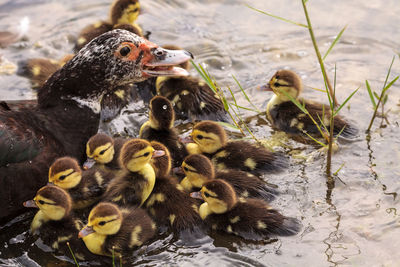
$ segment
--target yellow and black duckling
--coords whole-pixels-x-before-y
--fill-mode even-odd
[[[154,149],[148,141],[141,139],[131,139],[124,144],[121,150],[120,157],[120,165],[126,171],[113,179],[110,183],[104,195],[103,200],[106,201],[115,203],[120,206],[142,206],[153,190],[155,183],[155,173],[153,168],[150,163],[152,157],[158,157],[164,155],[164,151],[158,151]]]
[[[108,21],[99,21],[96,23],[87,26],[83,29],[81,31],[76,42],[74,50],[77,52],[90,41],[94,38],[100,35],[113,29],[114,25],[128,24],[135,25],[135,26],[140,36],[142,31],[139,26],[134,24],[139,15],[140,11],[140,4],[138,0],[114,0],[110,8],[110,12]]]
[[[142,125],[139,133],[139,137],[151,141],[157,141],[165,145],[168,149],[170,153],[173,160],[173,167],[180,166],[183,160],[188,154],[184,144],[180,142],[178,132],[174,127],[175,117],[175,113],[173,107],[171,103],[167,98],[160,96],[156,96],[150,101],[149,108],[149,120]]]
[[[92,209],[89,215],[88,223],[79,233],[79,237],[82,238],[87,248],[94,254],[107,256],[120,255],[126,255],[134,249],[140,247],[154,236],[156,232],[156,225],[148,215],[146,211],[140,208],[120,208],[114,204],[106,202],[101,202]]]
[[[287,165],[287,159],[281,154],[272,152],[264,147],[255,145],[245,141],[229,141],[224,128],[217,123],[212,121],[203,121],[196,124],[195,125],[191,134],[194,144],[190,143],[186,145],[187,151],[191,154],[202,153],[211,159],[213,163],[218,170],[225,169],[235,169],[250,172],[254,174],[258,174],[263,172],[280,170]]]
[[[150,160],[156,174],[156,181],[152,192],[144,204],[143,207],[147,209],[156,222],[158,226],[168,225],[173,231],[178,232],[185,230],[193,230],[202,225],[202,221],[198,213],[198,203],[195,199],[191,198],[189,194],[185,192],[182,186],[178,182],[176,178],[170,175],[171,165],[171,158],[168,149],[162,144],[153,140],[151,144],[154,149],[158,151],[165,151],[164,155]]]
[[[238,199],[234,190],[230,184],[220,179],[217,179],[206,182],[201,189],[201,196],[205,202],[200,206],[199,211],[201,218],[215,230],[237,235],[246,239],[259,240],[266,238],[272,235],[290,236],[298,233],[301,228],[301,224],[297,219],[284,216],[274,209],[269,206],[266,202],[259,199]]]
[[[69,157],[61,157],[54,162],[49,169],[49,182],[68,191],[73,201],[73,209],[83,209],[93,204],[98,201],[105,191],[108,184],[114,176],[101,170],[96,168],[92,168],[83,172],[76,159]]]
[[[33,200],[30,200],[23,203],[25,207],[39,208],[31,224],[31,232],[34,234],[38,234],[45,244],[56,250],[64,251],[66,255],[69,255],[69,251],[66,243],[69,242],[71,247],[74,251],[76,256],[81,259],[80,254],[86,250],[81,241],[77,237],[77,235],[84,225],[80,220],[74,217],[72,210],[72,202],[71,198],[67,192],[61,188],[53,185],[48,185],[41,188],[37,193]]]
[[[186,191],[191,192],[199,189],[208,181],[216,179],[220,179],[230,183],[238,196],[246,198],[256,198],[268,201],[272,200],[279,194],[277,190],[273,188],[256,176],[247,172],[236,170],[230,170],[226,169],[215,172],[212,162],[205,156],[200,154],[196,154],[187,156],[182,164],[182,168],[186,176],[180,183]]]
[[[168,51],[134,34],[124,30],[113,30],[94,39],[89,43],[72,59],[50,77],[38,92],[37,104],[32,108],[23,108],[15,110],[6,104],[6,108],[0,108],[0,202],[8,205],[0,205],[0,222],[10,219],[15,215],[26,211],[21,204],[24,200],[33,198],[37,190],[47,182],[49,168],[56,158],[68,155],[75,158],[81,163],[86,159],[85,151],[86,143],[90,137],[97,133],[100,121],[101,106],[100,101],[104,94],[112,92],[118,87],[137,82],[159,75],[164,76],[168,73],[184,73],[182,69],[173,66],[189,59],[192,55],[185,51]]]
[[[267,108],[267,117],[274,127],[285,132],[293,134],[301,134],[305,132],[312,135],[319,134],[317,127],[308,116],[301,111],[288,97],[288,95],[302,103],[315,121],[319,122],[319,118],[323,121],[329,131],[330,118],[331,114],[329,106],[299,98],[303,88],[301,79],[295,72],[288,70],[278,70],[273,76],[267,85],[262,87],[268,91],[273,91],[274,95],[268,103]],[[358,131],[355,127],[351,125],[341,116],[334,116],[334,135],[341,133],[340,135],[347,138],[351,138],[357,135]]]
[[[98,168],[116,173],[116,171],[120,170],[119,158],[122,146],[129,140],[125,138],[113,138],[105,134],[101,133],[97,133],[89,139],[86,145],[86,151],[87,159],[84,164],[84,168],[87,169],[91,168],[95,163]]]

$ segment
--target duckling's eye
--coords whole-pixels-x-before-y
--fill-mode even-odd
[[[200,140],[204,138],[202,135],[197,135],[197,138],[200,139]]]
[[[185,171],[189,171],[189,170],[187,167],[183,167],[183,168]]]
[[[43,205],[44,204],[46,203],[42,200],[39,200],[38,202]]]
[[[61,181],[65,179],[67,176],[65,175],[63,175],[59,177],[59,181],[60,179]]]
[[[101,151],[100,150],[99,155],[103,155],[106,151],[108,149],[106,149]]]
[[[204,196],[206,197],[210,197],[212,195],[208,194],[210,193],[204,192]]]
[[[143,156],[147,157],[148,155],[149,157],[150,152],[146,152]]]
[[[97,224],[101,226],[102,226],[106,224],[106,221],[102,221]]]
[[[138,12],[139,8],[135,8],[133,11],[134,13],[137,12]]]
[[[131,49],[129,46],[125,46],[121,48],[119,52],[120,52],[120,55],[124,57],[128,55],[130,53]]]
[[[275,81],[274,86],[277,87],[281,86],[277,81],[276,83]]]

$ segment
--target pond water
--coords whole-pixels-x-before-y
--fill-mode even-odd
[[[340,142],[340,150],[333,156],[333,171],[341,168],[333,184],[328,184],[324,174],[325,158],[315,153],[315,147],[288,140],[281,150],[286,152],[301,151],[309,160],[292,158],[289,170],[265,177],[271,183],[277,185],[282,194],[271,204],[284,214],[300,219],[303,225],[302,233],[292,237],[281,237],[257,243],[243,241],[237,238],[216,235],[186,242],[167,235],[154,242],[124,265],[235,266],[332,266],[338,265],[369,266],[399,266],[400,260],[400,201],[397,195],[400,191],[400,83],[395,84],[389,91],[389,97],[384,109],[390,110],[383,128],[379,128],[382,119],[376,119],[369,142],[364,133],[372,114],[371,104],[365,86],[366,78],[377,92],[382,88],[392,57],[396,57],[392,70],[391,79],[400,74],[400,4],[398,0],[375,1],[347,0],[330,1],[308,1],[309,12],[321,50],[325,52],[341,29],[348,25],[340,41],[326,59],[328,73],[332,79],[336,63],[337,69],[337,98],[342,102],[355,88],[361,88],[341,113],[360,127],[360,138],[353,142]],[[292,69],[300,74],[306,86],[304,96],[314,100],[325,101],[327,95],[309,88],[323,88],[323,81],[308,32],[305,28],[286,23],[253,11],[243,5],[244,1],[232,0],[199,0],[195,1],[173,0],[142,0],[143,11],[137,22],[146,30],[151,31],[151,40],[159,44],[177,44],[192,52],[197,63],[205,62],[209,70],[221,86],[230,86],[236,93],[240,105],[250,107],[232,78],[232,73],[239,80],[254,104],[263,112],[271,94],[257,90],[257,86],[267,82],[276,70],[284,68]],[[26,16],[30,19],[30,29],[25,40],[1,50],[1,54],[11,62],[34,57],[60,58],[71,51],[74,38],[85,25],[107,17],[110,1],[46,0],[2,0],[0,4],[0,30],[15,30],[19,20]],[[0,227],[0,266],[74,265],[64,258],[45,251],[28,232],[32,214],[28,213],[12,223]],[[265,11],[296,21],[305,23],[301,0],[252,0],[251,5]],[[35,98],[35,93],[26,79],[13,74],[0,76],[0,99],[5,100]],[[242,114],[248,120],[250,128],[258,138],[266,139],[276,134],[266,121],[265,112],[260,114],[247,111]],[[145,111],[136,104],[138,114],[117,118],[109,127],[113,133],[129,127],[133,133],[145,118]]]

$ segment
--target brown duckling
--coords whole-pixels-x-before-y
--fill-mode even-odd
[[[290,236],[298,233],[301,228],[301,224],[297,219],[283,216],[276,210],[272,208],[265,202],[259,199],[238,199],[232,186],[228,183],[220,179],[217,179],[206,182],[201,189],[201,196],[205,202],[199,207],[199,213],[202,219],[211,226],[213,230],[220,231],[240,236],[246,239],[259,240],[266,238],[272,235]]]
[[[107,171],[111,171],[120,170],[119,158],[121,149],[124,144],[129,139],[123,138],[113,138],[105,134],[101,133],[97,133],[89,139],[86,145],[86,151],[87,159],[83,166],[86,169],[90,169],[95,163],[97,167]]]
[[[156,96],[150,101],[149,108],[149,120],[142,125],[139,133],[139,137],[151,141],[157,141],[165,145],[168,149],[171,154],[173,161],[173,167],[180,166],[183,160],[188,154],[186,150],[185,145],[179,141],[179,136],[177,131],[174,127],[175,117],[175,113],[172,105],[170,101],[166,98],[162,96]]]
[[[156,174],[156,181],[152,192],[144,204],[143,207],[147,209],[156,222],[158,226],[168,225],[174,232],[179,232],[186,229],[193,230],[202,225],[202,221],[198,213],[198,203],[195,199],[191,198],[189,194],[185,192],[182,186],[178,182],[176,178],[170,175],[171,165],[171,158],[168,149],[162,144],[153,140],[151,144],[154,149],[158,151],[165,151],[164,155],[150,160]]]
[[[238,196],[246,198],[256,198],[271,201],[279,194],[277,190],[269,186],[258,177],[250,173],[238,170],[230,170],[226,169],[215,172],[212,162],[205,156],[200,154],[196,154],[187,156],[181,165],[186,176],[180,183],[186,191],[191,192],[199,189],[208,181],[216,179],[220,179],[230,183]]]
[[[97,168],[92,168],[83,172],[77,160],[70,157],[61,157],[54,162],[49,169],[49,182],[68,191],[73,201],[73,209],[83,209],[93,204],[100,199],[100,198],[105,191],[108,184],[114,176],[114,175],[105,172]]]
[[[103,197],[104,201],[112,202],[117,204],[120,206],[142,206],[153,190],[155,183],[155,173],[153,168],[150,163],[152,157],[158,157],[164,155],[164,151],[158,151],[153,148],[149,142],[143,139],[131,139],[124,144],[121,150],[120,157],[120,162],[121,166],[124,170],[124,172],[112,180],[107,189]]]
[[[84,224],[78,219],[74,215],[72,211],[72,202],[71,198],[67,192],[61,188],[53,185],[48,185],[39,189],[34,199],[24,202],[25,207],[39,208],[31,224],[31,233],[38,234],[45,244],[56,250],[64,251],[66,255],[70,254],[69,250],[66,243],[70,242],[71,248],[75,250],[76,256],[80,259],[84,259],[80,255],[86,250],[80,241],[77,237],[78,232],[82,229]]]
[[[194,142],[187,145],[187,151],[191,154],[201,153],[210,158],[218,170],[225,169],[235,169],[249,172],[256,174],[263,172],[280,170],[287,165],[287,159],[281,154],[272,152],[264,147],[255,145],[245,141],[230,141],[223,127],[217,123],[212,121],[203,121],[194,125],[191,137]]]
[[[140,4],[138,0],[114,0],[110,8],[110,12],[108,21],[99,21],[93,24],[87,26],[81,30],[74,48],[75,52],[79,51],[85,45],[94,38],[108,31],[112,30],[115,25],[122,24],[129,24],[133,25],[139,15],[140,11]],[[138,25],[134,25],[136,29],[140,29],[138,32],[141,33],[142,31]]]
[[[120,208],[114,204],[105,202],[101,202],[92,209],[89,215],[88,223],[79,233],[79,238],[82,238],[87,248],[94,254],[108,256],[115,256],[125,255],[134,249],[140,247],[154,236],[156,232],[156,225],[144,210],[140,208]]]
[[[308,116],[301,111],[290,99],[287,95],[289,95],[303,104],[306,109],[314,119],[315,121],[320,122],[319,118],[323,121],[329,131],[330,118],[331,114],[329,106],[299,98],[303,88],[301,79],[295,72],[288,70],[278,70],[273,76],[267,85],[262,87],[268,91],[273,91],[274,95],[268,103],[267,108],[267,117],[274,127],[285,132],[293,134],[302,134],[305,132],[312,135],[319,134],[317,127]],[[334,116],[334,129],[333,129],[335,136],[341,132],[340,135],[347,138],[351,138],[356,136],[359,131],[341,116]]]

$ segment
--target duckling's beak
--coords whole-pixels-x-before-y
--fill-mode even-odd
[[[90,234],[95,232],[92,227],[87,225],[88,226],[84,227],[80,232],[79,231],[78,238],[82,238]]]
[[[93,158],[87,158],[87,159],[83,165],[83,169],[86,170],[91,168],[96,162]]]
[[[273,91],[272,88],[271,88],[269,83],[266,83],[268,84],[259,87],[260,90],[267,91]]]
[[[161,150],[155,150],[153,153],[152,158],[155,158],[160,157],[165,155],[165,151]]]
[[[176,167],[172,169],[172,173],[178,175],[183,175],[184,173],[182,167]]]
[[[202,196],[201,191],[198,191],[190,193],[190,195],[192,198],[199,199],[203,200]]]
[[[34,200],[30,200],[26,201],[23,203],[24,207],[33,208],[39,208],[36,204]]]
[[[190,143],[194,143],[194,141],[192,137],[193,136],[188,136],[186,137],[179,137],[179,141],[184,144]]]
[[[185,69],[175,66],[185,62],[193,58],[193,56],[190,52],[183,50],[169,50],[159,47],[153,47],[151,42],[147,41],[146,43],[142,43],[141,46],[145,46],[148,44],[150,48],[149,50],[150,55],[145,57],[142,62],[144,62],[142,71],[145,76],[188,76],[189,74]],[[142,50],[146,50],[146,48],[141,48]]]

